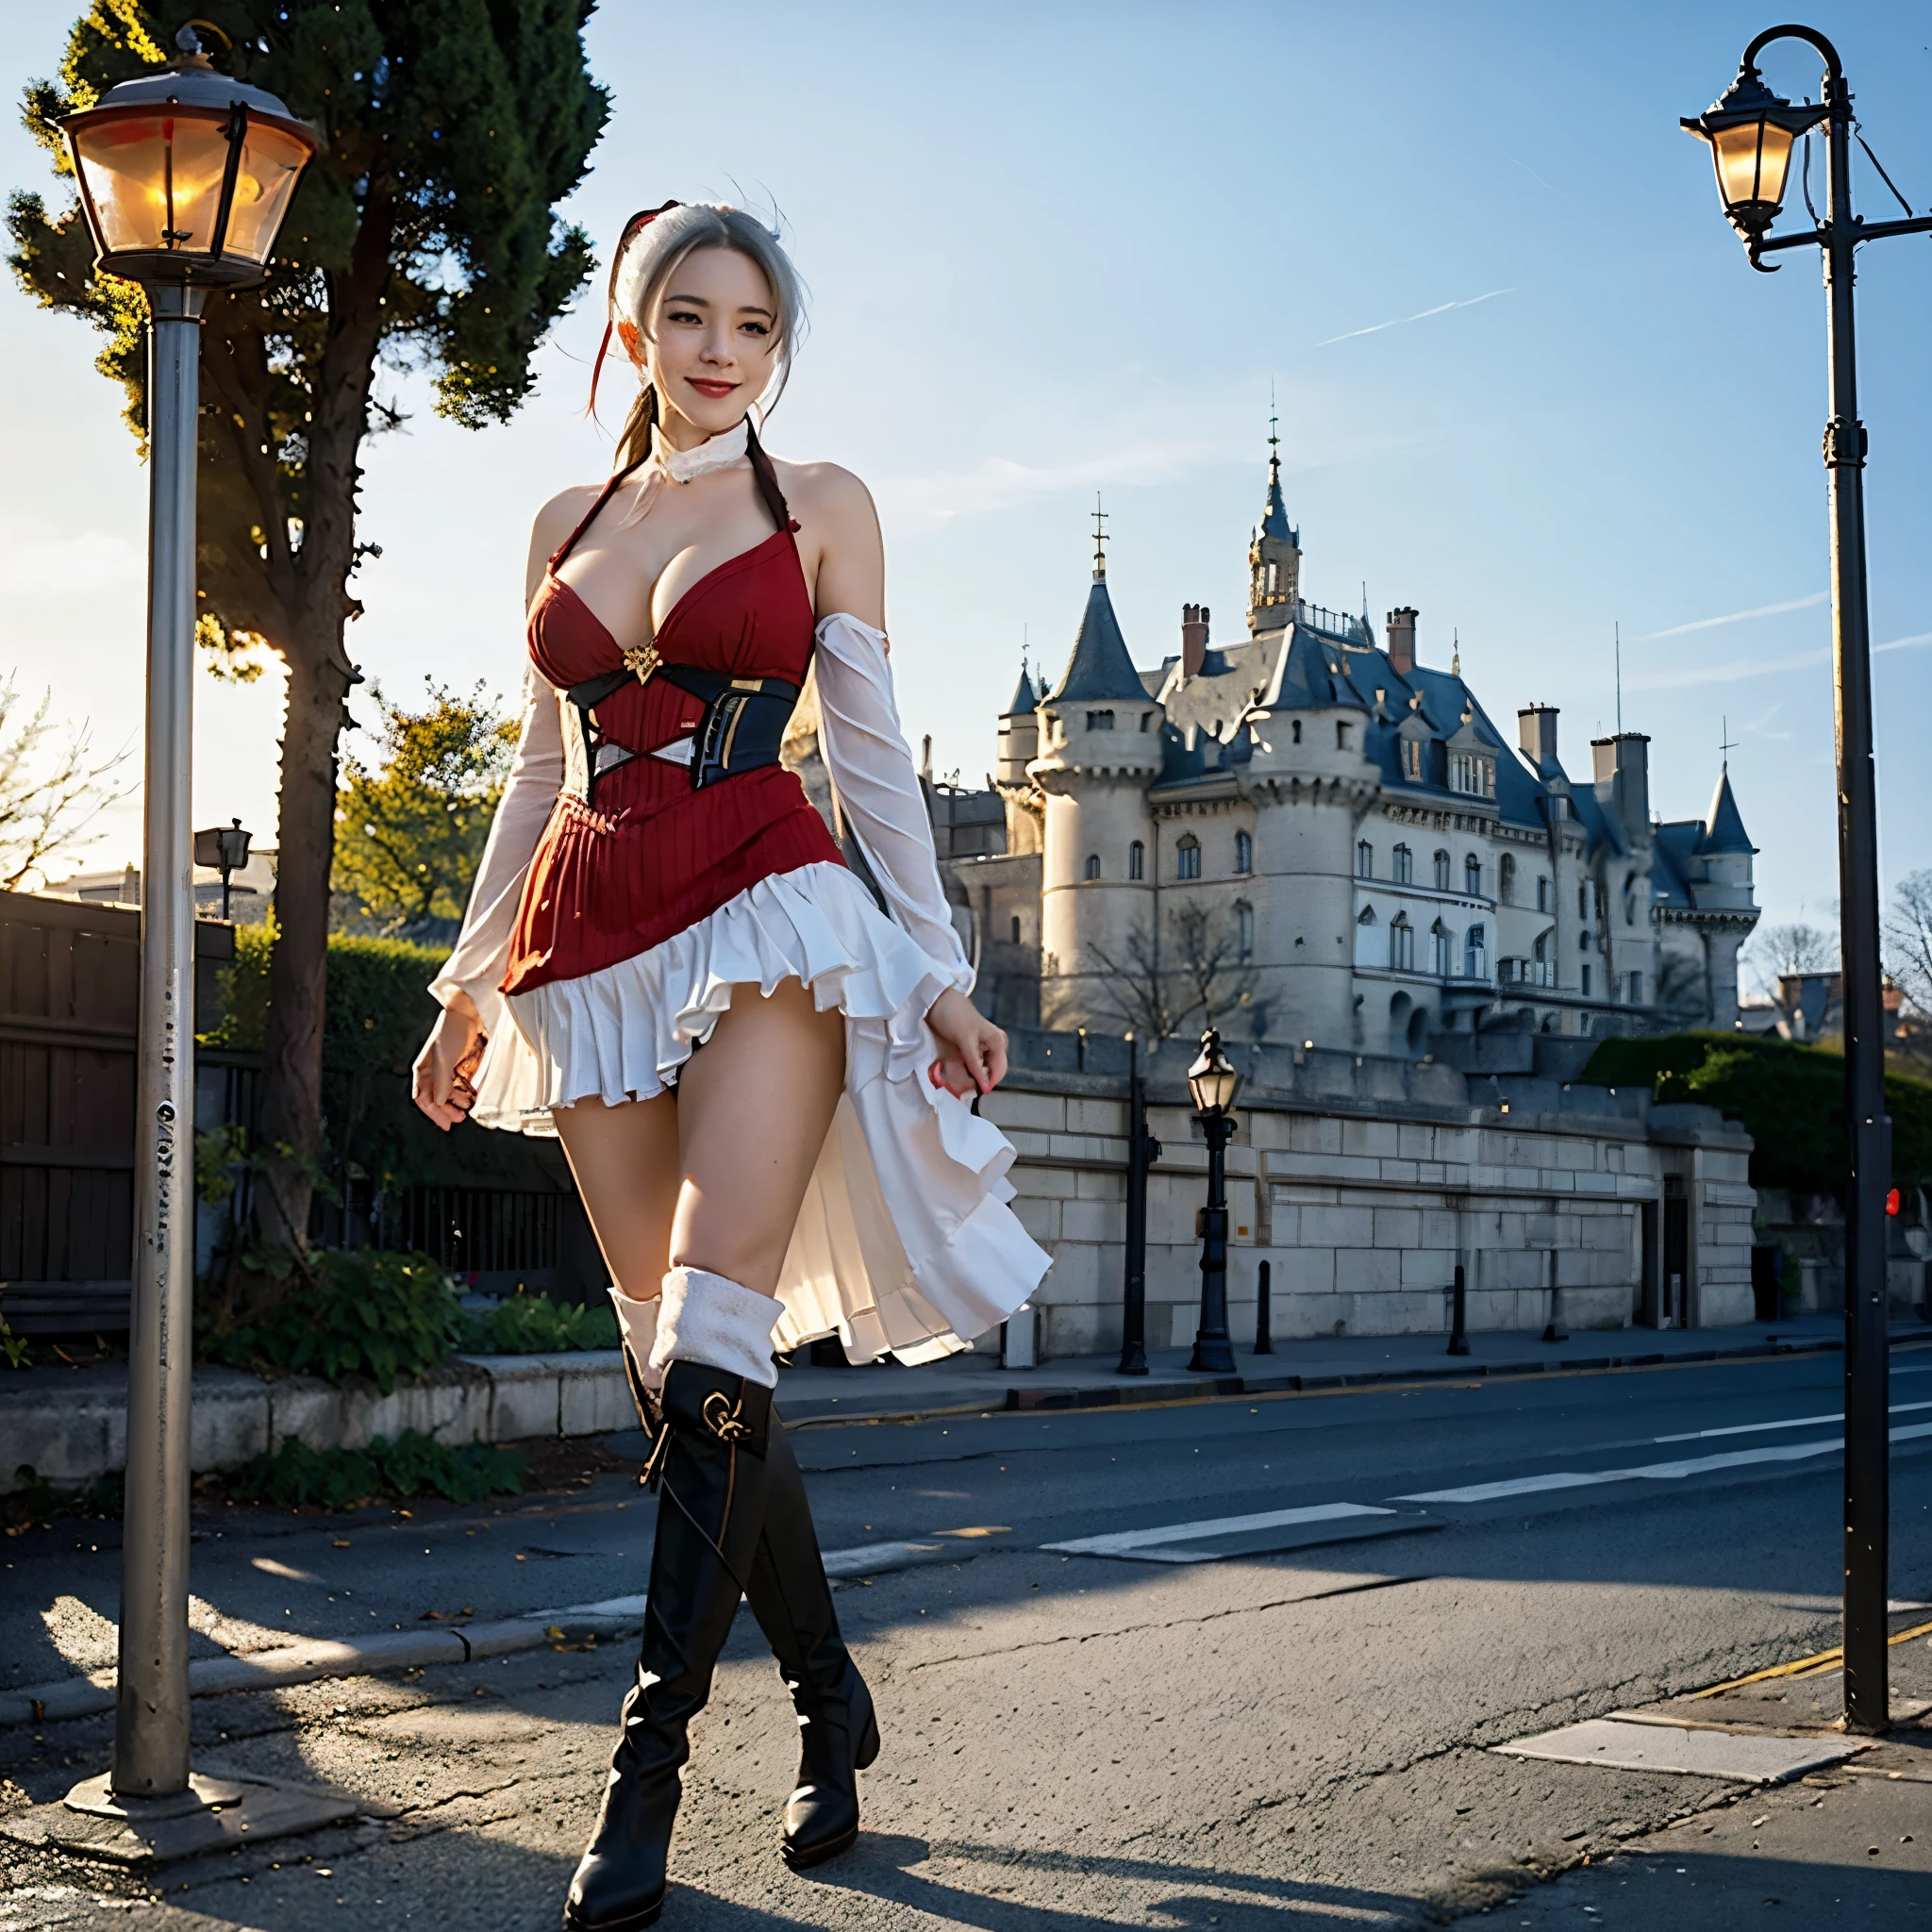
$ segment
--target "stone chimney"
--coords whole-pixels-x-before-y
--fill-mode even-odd
[[[1190,679],[1199,675],[1202,669],[1209,634],[1209,613],[1207,606],[1183,605],[1181,626],[1181,658],[1183,679]]]
[[[1557,707],[1533,706],[1519,709],[1519,742],[1524,753],[1539,769],[1549,770],[1557,766]]]
[[[1414,608],[1405,607],[1389,611],[1387,618],[1387,652],[1395,670],[1405,677],[1415,668],[1415,631],[1418,613]]]
[[[1615,814],[1627,839],[1634,844],[1647,843],[1650,834],[1647,768],[1648,736],[1630,732],[1592,741],[1595,792],[1602,807]]]

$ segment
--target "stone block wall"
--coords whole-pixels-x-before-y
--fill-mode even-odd
[[[1541,1329],[1550,1318],[1553,1285],[1558,1318],[1570,1329],[1626,1327],[1642,1315],[1644,1202],[1660,1203],[1666,1174],[1682,1182],[1690,1203],[1693,1324],[1711,1326],[1750,1320],[1749,1251],[1756,1197],[1746,1179],[1750,1140],[1708,1109],[1631,1108],[1628,1096],[1594,1114],[1586,1089],[1563,1089],[1557,1110],[1529,1114],[1488,1080],[1480,1106],[1443,1107],[1438,1082],[1426,1102],[1255,1091],[1243,1094],[1239,1133],[1228,1150],[1230,1325],[1239,1346],[1254,1338],[1258,1263],[1270,1261],[1272,1330],[1278,1337],[1437,1332],[1449,1326],[1446,1289],[1462,1264],[1472,1329]],[[1015,1142],[1016,1212],[1056,1260],[1036,1296],[1042,1357],[1110,1351],[1120,1345],[1127,1142],[1125,1082],[1114,1077],[1021,1068],[981,1108]],[[1197,1214],[1206,1198],[1207,1154],[1190,1108],[1169,1091],[1151,1101],[1148,1121],[1164,1152],[1148,1177],[1148,1345],[1169,1347],[1192,1341],[1200,1291]]]

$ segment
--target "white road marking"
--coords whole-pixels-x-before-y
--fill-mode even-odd
[[[1661,1444],[1784,1429],[1840,1424],[1845,1418],[1841,1412],[1752,1424],[1715,1428],[1679,1434],[1658,1436],[1651,1440]],[[1889,1412],[1892,1415],[1932,1409],[1932,1401],[1910,1404],[1892,1405]]]
[[[1797,1461],[1842,1452],[1842,1441],[1834,1439],[1818,1442],[1767,1446],[1686,1459],[1596,1472],[1562,1472],[1399,1496],[1392,1501],[1413,1503],[1475,1503],[1551,1491],[1614,1484],[1633,1480],[1674,1480],[1750,1465]],[[1892,1429],[1891,1442],[1932,1437],[1932,1423]]]
[[[1347,1503],[1335,1503],[1189,1523],[1052,1543],[1041,1547],[1058,1552],[1104,1555],[1251,1531],[1363,1516],[1386,1516],[1397,1513],[1389,1508]]]

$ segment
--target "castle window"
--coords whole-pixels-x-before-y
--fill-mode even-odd
[[[1472,924],[1465,935],[1464,953],[1464,976],[1471,979],[1485,981],[1488,977],[1486,948],[1486,928],[1482,924]]]
[[[1363,878],[1374,878],[1374,847],[1368,840],[1361,840],[1357,845],[1357,876]]]
[[[1494,798],[1494,763],[1492,759],[1466,752],[1457,752],[1450,758],[1450,788],[1457,792],[1478,797]]]
[[[1016,944],[1022,943],[1022,924],[1021,918],[1017,915],[1013,915],[1010,924],[1011,941]]]
[[[1107,709],[1087,712],[1087,727],[1091,730],[1110,730],[1114,728],[1115,718],[1112,709]]]
[[[1540,963],[1547,962],[1549,955],[1549,941],[1551,935],[1547,932],[1536,936],[1532,949],[1533,958]]]
[[[1626,925],[1636,924],[1636,895],[1637,880],[1634,874],[1625,879],[1624,890],[1624,901]]]
[[[1154,714],[1150,712],[1144,712],[1141,714],[1140,724],[1140,729],[1143,734],[1149,731],[1152,724]]]
[[[1090,881],[1098,880],[1101,875],[1101,862],[1098,854],[1089,854],[1085,861],[1084,877]]]
[[[1198,880],[1201,875],[1201,847],[1192,834],[1187,834],[1180,840],[1176,852],[1176,877],[1181,880]]]
[[[1504,903],[1513,903],[1515,894],[1516,862],[1514,855],[1506,853],[1499,858],[1498,873],[1498,897]]]
[[[1336,726],[1336,739],[1338,751],[1349,749],[1349,726],[1346,722],[1338,721]]]
[[[1438,850],[1433,857],[1433,879],[1436,890],[1446,891],[1451,888],[1451,856],[1444,850]]]
[[[1405,738],[1401,742],[1401,768],[1403,777],[1409,782],[1418,783],[1423,782],[1424,741],[1416,738]]]
[[[1414,932],[1405,914],[1398,914],[1390,926],[1389,968],[1395,971],[1414,971]]]
[[[1583,996],[1587,998],[1591,997],[1591,965],[1587,962],[1580,967],[1580,990]]]
[[[1254,941],[1254,913],[1252,906],[1244,901],[1237,901],[1234,908],[1236,921],[1238,957],[1244,961],[1252,956]]]
[[[1628,974],[1629,1003],[1634,1006],[1642,1006],[1644,999],[1644,978],[1641,971],[1633,971]]]
[[[1357,919],[1357,924],[1365,926],[1372,926],[1376,924],[1376,915],[1373,906],[1368,906],[1363,908]]]
[[[1552,894],[1551,882],[1546,875],[1539,875],[1537,880],[1536,909],[1541,914],[1547,914],[1552,908],[1551,904]]]
[[[1278,561],[1269,561],[1265,567],[1265,593],[1271,600],[1278,594]]]
[[[1302,721],[1296,719],[1291,721],[1291,743],[1298,745],[1302,742]]]
[[[1398,843],[1393,849],[1391,876],[1396,884],[1408,884],[1412,882],[1412,853],[1406,843]]]
[[[1464,890],[1469,896],[1480,896],[1482,891],[1482,868],[1480,858],[1472,854],[1466,857],[1464,871]]]
[[[1587,919],[1589,914],[1588,889],[1586,885],[1579,884],[1578,892],[1578,916],[1580,920]]]
[[[1431,929],[1430,973],[1437,977],[1447,977],[1450,972],[1451,936],[1441,919],[1433,923]]]
[[[1251,835],[1246,830],[1237,830],[1235,837],[1235,848],[1234,870],[1237,874],[1250,874],[1253,870],[1253,843]]]
[[[1145,864],[1145,850],[1143,842],[1137,840],[1130,843],[1128,858],[1128,877],[1130,881],[1141,881],[1144,879]]]

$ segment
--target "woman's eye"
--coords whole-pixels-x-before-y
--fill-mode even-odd
[[[764,338],[770,334],[770,329],[768,325],[756,322],[748,322],[741,325],[746,332],[756,337]]]
[[[666,319],[676,324],[701,325],[703,318],[691,310],[670,311]]]

